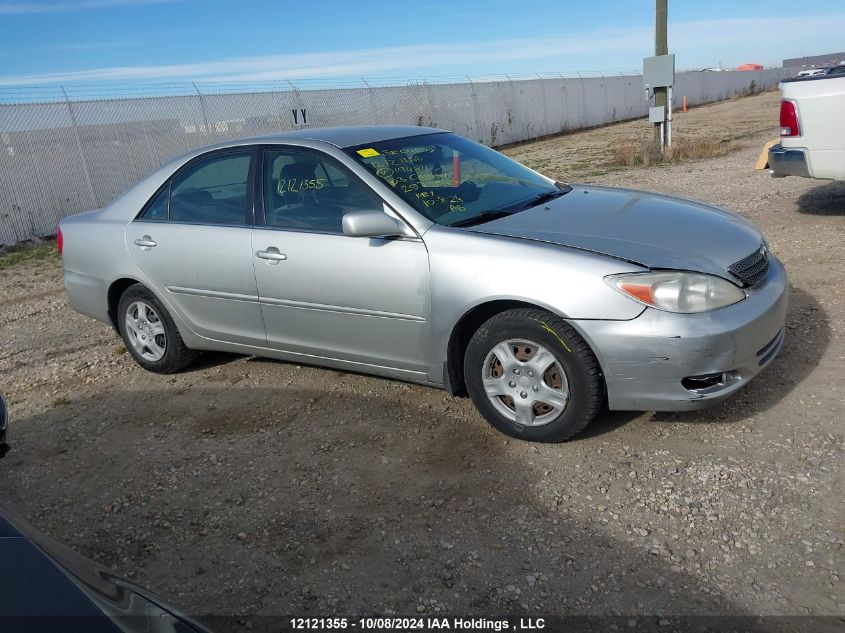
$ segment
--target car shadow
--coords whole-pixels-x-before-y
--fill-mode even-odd
[[[551,474],[546,463],[573,470],[579,460],[594,459],[594,449],[571,444],[541,448],[504,439],[484,424],[469,424],[461,412],[429,407],[395,393],[393,397],[297,388],[227,388],[223,383],[184,390],[168,387],[143,390],[118,390],[80,397],[63,407],[34,415],[15,423],[14,452],[0,466],[0,482],[6,503],[43,532],[160,594],[186,613],[197,615],[216,630],[278,630],[293,615],[315,616],[380,614],[554,616],[615,615],[560,624],[559,629],[595,630],[626,629],[634,619],[638,630],[666,630],[664,620],[677,627],[681,614],[741,614],[723,586],[692,570],[699,567],[684,557],[689,544],[637,533],[611,522],[589,503],[568,497],[570,475]],[[614,461],[599,465],[614,481]],[[559,457],[582,452],[571,464]]]
[[[227,352],[211,351],[204,351],[197,357],[196,361],[179,373],[191,373],[200,371],[229,364],[245,356],[245,355]]]
[[[735,423],[766,412],[785,398],[816,368],[831,341],[832,331],[828,316],[814,296],[801,288],[790,287],[789,304],[786,320],[786,334],[783,348],[776,359],[736,394],[723,403],[712,408],[693,412],[663,412],[653,414],[652,420],[656,422],[711,423]]]
[[[621,428],[642,416],[644,412],[630,411],[610,411],[605,406],[591,423],[579,434],[570,441],[576,442],[590,440],[605,434],[611,433]]]
[[[830,182],[808,190],[797,199],[798,211],[803,214],[832,216],[845,215],[845,182]]]

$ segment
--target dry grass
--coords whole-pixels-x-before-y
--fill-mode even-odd
[[[626,139],[618,141],[614,144],[610,164],[623,167],[646,166],[663,163],[674,163],[683,161],[717,157],[723,156],[737,149],[737,144],[729,140],[702,138],[675,138],[671,148],[667,148],[662,155],[659,148],[653,141]]]
[[[10,252],[0,253],[0,270],[8,269],[20,264],[41,260],[58,260],[58,255],[55,241],[48,241],[38,245],[20,245],[9,251]]]

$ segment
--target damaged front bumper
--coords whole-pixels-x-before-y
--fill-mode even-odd
[[[675,314],[648,308],[638,317],[629,321],[575,321],[571,323],[582,333],[598,356],[606,381],[609,408],[613,410],[668,411],[697,410],[721,402],[737,391],[767,366],[782,348],[788,296],[787,276],[784,267],[774,256],[770,256],[769,274],[763,282],[747,291],[747,298],[734,305],[709,312],[694,314]]]

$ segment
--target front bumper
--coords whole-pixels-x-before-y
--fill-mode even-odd
[[[605,375],[609,408],[613,410],[676,411],[701,409],[723,401],[742,387],[773,360],[783,346],[788,293],[786,271],[778,259],[771,255],[768,277],[759,285],[749,290],[747,298],[736,304],[710,312],[695,314],[675,314],[648,308],[638,317],[629,321],[573,321],[597,355]],[[689,377],[720,375],[718,380],[700,383],[704,388],[690,389]]]
[[[768,164],[772,174],[775,177],[795,176],[809,178],[810,176],[805,150],[800,148],[784,148],[778,144],[768,149]]]

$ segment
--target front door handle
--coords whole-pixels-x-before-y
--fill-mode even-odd
[[[157,244],[149,235],[145,235],[141,238],[134,240],[134,244],[138,246],[146,249],[151,248],[156,246]]]
[[[256,257],[262,259],[267,260],[269,264],[277,264],[281,261],[286,260],[287,256],[279,251],[277,247],[269,247],[265,250],[260,250],[255,253]]]

